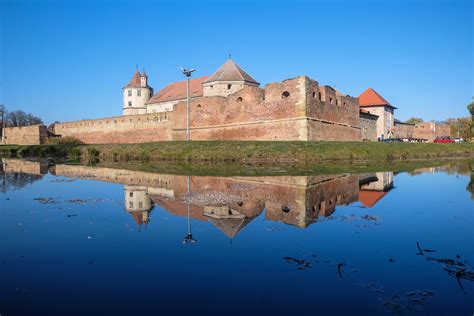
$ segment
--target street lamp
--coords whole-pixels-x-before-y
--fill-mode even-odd
[[[186,93],[187,97],[187,106],[186,125],[186,141],[189,141],[190,139],[189,120],[190,113],[189,104],[190,100],[189,93],[189,82],[192,72],[197,71],[194,69],[190,69],[181,67],[182,72],[185,76],[187,79]]]
[[[2,125],[1,127],[2,131],[1,138],[2,144],[4,143],[5,139],[5,119],[4,117],[5,111],[2,107],[2,109],[0,109],[2,121]]]
[[[197,242],[197,240],[193,238],[192,232],[191,229],[190,208],[190,204],[188,200],[187,207],[187,224],[188,232],[186,236],[184,237],[183,244],[193,243]],[[187,176],[187,190],[188,198],[190,198],[190,176]]]

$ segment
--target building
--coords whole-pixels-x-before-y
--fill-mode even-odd
[[[394,106],[372,89],[368,89],[357,98],[352,97],[306,76],[300,76],[268,84],[264,87],[229,57],[212,75],[189,79],[189,128],[191,140],[249,140],[310,141],[375,141],[394,136]],[[127,143],[138,143],[180,140],[186,140],[188,108],[186,80],[172,83],[155,93],[153,88],[148,84],[148,75],[136,69],[131,79],[122,89],[122,116],[54,124],[46,137],[73,137],[86,144]],[[38,143],[45,141],[39,130],[28,136],[27,141],[25,131],[15,128],[6,131],[6,144],[22,144],[32,141]]]
[[[150,99],[153,94],[153,90],[148,84],[148,77],[144,69],[142,74],[137,69],[128,84],[122,88],[123,100],[123,115],[135,115],[148,113],[147,112],[146,102]]]
[[[386,138],[393,138],[394,134],[394,110],[397,108],[392,105],[378,93],[372,88],[367,88],[359,97],[359,102],[360,108],[365,110],[370,113],[378,116],[377,125],[377,139],[382,140]]]
[[[329,86],[320,86],[318,82],[306,76],[302,76],[268,84],[262,89],[259,83],[230,58],[212,74],[190,80],[190,96],[189,113],[191,140],[300,140],[357,141],[361,139],[361,131],[358,100],[340,92]],[[100,119],[61,123],[54,125],[54,133],[63,137],[70,136],[89,144],[110,143],[136,143],[186,139],[186,121],[187,113],[186,90],[186,81],[175,82],[153,94],[153,90],[148,84],[148,76],[136,70],[130,81],[123,89],[123,116]]]

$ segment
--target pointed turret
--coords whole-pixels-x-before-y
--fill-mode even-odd
[[[144,70],[141,75],[137,67],[135,72],[132,77],[129,83],[122,88],[123,96],[123,115],[130,115],[143,114],[147,113],[146,102],[150,99],[153,94],[153,90],[148,84],[148,77]]]

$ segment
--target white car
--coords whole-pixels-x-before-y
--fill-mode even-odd
[[[464,139],[460,137],[456,137],[458,138],[454,138],[455,143],[459,143],[464,142]]]

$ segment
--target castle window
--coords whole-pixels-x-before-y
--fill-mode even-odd
[[[132,208],[133,208],[133,203],[131,200],[129,203],[129,207]]]
[[[331,97],[328,99],[330,100],[330,104],[333,104],[333,98]]]
[[[314,98],[315,98],[316,93],[314,91],[312,94],[313,99]]]
[[[132,105],[132,101],[128,101],[128,106],[131,107]]]
[[[139,207],[140,209],[143,208],[143,203],[141,202],[139,202]]]
[[[242,97],[238,97],[236,101],[237,102],[239,103],[243,101]]]
[[[290,95],[291,94],[287,91],[284,91],[282,94],[282,99],[285,99],[289,97]]]
[[[128,90],[128,96],[132,96],[132,90]]]
[[[319,98],[320,102],[322,100],[322,96],[320,91],[319,93]]]
[[[129,195],[129,197],[133,197],[133,192],[130,192]]]
[[[198,103],[197,108],[201,108],[201,104],[199,104]]]
[[[228,84],[227,87],[228,90],[230,90],[232,86],[231,84]]]
[[[210,88],[213,88],[213,85],[211,85]]]
[[[141,94],[141,89],[138,89],[137,92],[137,96],[139,96],[140,98]]]
[[[338,102],[337,98],[336,101],[336,105],[339,105]]]

